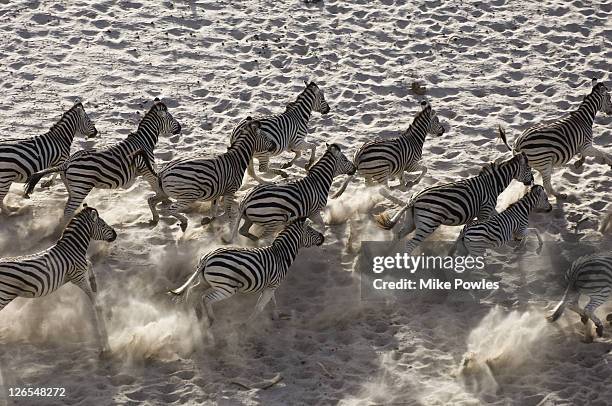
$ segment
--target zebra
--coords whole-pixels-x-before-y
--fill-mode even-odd
[[[292,160],[282,165],[282,170],[291,167],[301,155],[302,151],[310,149],[310,158],[306,168],[310,167],[315,160],[316,144],[307,142],[305,138],[308,133],[308,123],[312,111],[320,112],[323,116],[329,113],[330,108],[325,99],[323,91],[319,88],[315,82],[304,82],[306,86],[305,90],[300,93],[295,101],[288,103],[283,113],[259,118],[262,133],[271,139],[276,144],[273,153],[266,149],[256,150],[254,156],[259,162],[259,171],[266,173],[273,173],[286,178],[288,174],[280,169],[269,168],[269,159],[286,151],[292,151],[295,155]],[[256,174],[252,157],[248,170],[249,175],[262,184],[268,183]],[[234,130],[231,136],[231,144],[237,138],[246,122],[242,120]]]
[[[206,316],[206,324],[209,328],[214,321],[212,304],[230,297],[238,293],[260,293],[256,306],[248,321],[251,321],[262,311],[268,302],[272,299],[273,307],[273,317],[278,318],[275,291],[283,280],[296,257],[300,248],[305,248],[313,246],[321,246],[324,242],[324,236],[308,225],[305,218],[292,219],[286,217],[288,224],[285,228],[274,240],[270,246],[259,248],[219,248],[207,254],[200,259],[195,271],[182,286],[169,292],[173,295],[180,296],[202,283],[206,288],[202,297],[201,307],[196,307],[196,312],[199,322]]]
[[[559,167],[570,161],[575,154],[580,154],[580,158],[574,164],[577,169],[585,162],[585,157],[590,156],[598,158],[602,163],[612,166],[612,156],[593,145],[593,122],[598,111],[609,115],[612,114],[612,103],[609,89],[602,83],[597,83],[597,79],[593,79],[591,93],[585,96],[583,101],[578,108],[567,116],[550,123],[539,124],[526,129],[514,142],[513,151],[525,153],[531,166],[541,173],[545,189],[549,195],[553,195],[560,199],[567,199],[567,194],[555,191],[551,183],[551,176],[554,167]],[[500,125],[499,133],[506,146],[511,149],[506,139],[506,134]]]
[[[0,142],[0,210],[3,214],[11,211],[3,204],[12,182],[24,183],[32,174],[57,165],[68,159],[74,136],[78,134],[90,139],[97,135],[97,130],[85,111],[81,102],[77,102],[69,110],[64,113],[57,123],[53,125],[49,131],[42,135],[26,139]],[[45,186],[50,186],[53,180],[45,182]]]
[[[102,353],[108,353],[109,349],[106,331],[102,317],[96,301],[97,285],[91,262],[87,259],[87,250],[91,240],[101,240],[113,243],[117,236],[115,230],[106,223],[99,215],[96,209],[84,205],[83,209],[77,213],[64,230],[60,238],[52,247],[36,254],[13,258],[0,259],[0,311],[17,297],[32,298],[44,296],[52,293],[68,282],[78,286],[87,296],[93,308],[92,317],[96,325],[96,338],[102,349]]]
[[[244,223],[240,230],[240,234],[254,241],[259,239],[248,231],[254,223],[264,226],[264,234],[276,229],[283,223],[285,216],[296,217],[307,217],[324,227],[321,211],[326,205],[330,188],[334,177],[344,174],[354,175],[356,168],[343,153],[337,144],[327,145],[327,149],[323,156],[309,169],[307,176],[301,179],[287,183],[259,185],[252,189],[241,202],[236,220],[233,225],[230,239],[224,242],[231,242],[236,236],[241,218],[244,218]]]
[[[555,322],[563,314],[565,307],[569,305],[569,309],[580,315],[582,322],[586,325],[589,319],[596,325],[596,333],[601,338],[603,334],[603,323],[594,313],[597,308],[608,300],[612,291],[612,255],[606,254],[591,254],[580,257],[573,262],[565,274],[565,279],[567,287],[561,300],[550,315],[546,318],[551,322]],[[579,308],[578,303],[581,293],[589,296],[590,300],[583,309]],[[610,314],[607,320],[611,319]]]
[[[246,117],[247,125],[243,125],[240,133],[226,153],[212,158],[186,158],[174,160],[162,168],[157,175],[158,181],[158,188],[155,195],[147,200],[152,213],[152,224],[157,224],[159,217],[156,206],[159,202],[166,201],[173,197],[176,201],[162,208],[162,213],[177,218],[180,222],[181,229],[185,232],[188,222],[187,218],[179,213],[197,200],[213,201],[213,206],[211,210],[211,217],[203,217],[201,224],[209,224],[217,215],[218,201],[222,196],[230,223],[235,194],[241,186],[246,169],[255,149],[273,151],[275,147],[271,140],[261,133],[259,121]]]
[[[25,195],[29,195],[41,177],[51,173],[59,172],[66,185],[69,196],[65,206],[63,223],[66,223],[93,188],[114,189],[130,186],[135,180],[137,175],[143,175],[155,190],[157,178],[150,172],[142,156],[135,156],[141,151],[145,152],[148,162],[154,162],[153,151],[159,137],[171,134],[177,134],[181,131],[181,127],[177,120],[168,112],[166,105],[156,98],[152,106],[142,119],[136,132],[129,134],[126,139],[106,149],[81,151],[74,154],[65,162],[58,166],[33,174],[27,182]]]
[[[487,248],[499,247],[513,240],[521,241],[516,250],[522,249],[526,243],[529,232],[534,233],[540,243],[536,253],[540,254],[543,243],[541,237],[535,228],[529,228],[529,216],[532,211],[551,212],[552,208],[545,190],[541,185],[534,185],[528,193],[501,213],[495,215],[485,221],[468,224],[463,228],[457,241],[457,245],[460,249],[459,254],[467,253],[473,256],[483,256]]]
[[[463,225],[478,217],[479,221],[485,221],[496,213],[495,208],[499,194],[505,190],[513,179],[528,185],[533,184],[533,175],[529,167],[526,156],[521,153],[505,161],[498,163],[492,163],[484,167],[477,176],[455,182],[427,188],[413,196],[405,206],[391,218],[385,211],[374,218],[381,228],[389,230],[396,225],[405,212],[405,225],[400,229],[395,238],[399,240],[416,230],[414,235],[407,245],[406,252],[409,254],[441,225],[454,226]]]
[[[389,188],[388,181],[394,178],[398,178],[400,183],[399,188],[404,191],[406,187],[415,186],[427,174],[427,168],[420,163],[424,142],[427,134],[442,136],[445,131],[431,105],[426,101],[421,101],[422,110],[417,114],[409,128],[397,138],[387,139],[378,139],[364,144],[356,153],[353,161],[358,173],[365,177],[366,185],[371,185],[375,183],[383,183]],[[421,170],[421,174],[413,181],[404,183],[404,172],[415,172]],[[335,199],[341,196],[352,179],[350,176],[332,198]],[[398,204],[402,203],[391,196],[385,191],[383,195]]]

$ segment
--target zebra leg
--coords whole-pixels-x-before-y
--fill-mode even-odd
[[[41,188],[47,188],[53,185],[53,184],[59,175],[59,173],[57,172],[53,174],[51,178],[41,183]]]
[[[589,145],[581,151],[583,158],[589,156],[597,158],[601,163],[606,164],[612,167],[612,157],[608,154],[600,150],[593,145]]]
[[[188,225],[188,219],[183,215],[180,212],[188,208],[193,201],[179,201],[171,203],[170,205],[161,209],[162,214],[168,216],[175,217],[180,223],[180,228],[184,233]]]
[[[390,191],[391,191],[391,187],[389,185],[389,179],[385,178],[383,182],[384,184],[383,188],[380,191],[381,196],[382,196],[390,201],[395,204],[401,206],[405,205],[405,202],[400,199],[393,196]],[[371,179],[370,182],[372,182]],[[367,180],[366,183],[367,185]]]
[[[597,296],[590,296],[590,300],[584,309],[584,313],[589,319],[593,321],[596,327],[596,332],[599,338],[603,336],[603,323],[594,313],[597,308],[606,301],[610,293],[609,289],[605,289],[600,292]]]
[[[152,218],[149,223],[153,226],[157,224],[159,220],[159,215],[156,206],[162,201],[167,197],[165,197],[158,193],[154,194],[156,195],[150,196],[147,200],[147,202],[152,214]]]
[[[64,216],[62,221],[65,226],[70,220],[83,201],[87,196],[93,188],[93,185],[88,184],[78,189],[70,188],[69,191],[69,197],[64,210]]]
[[[209,224],[217,217],[219,204],[219,198],[213,200],[210,211],[210,217],[203,217],[201,221],[201,225],[205,225]]]
[[[286,169],[290,167],[294,164],[296,160],[298,160],[301,155],[301,150],[294,150],[294,157],[290,161],[286,163],[281,165],[282,170],[283,169]]]
[[[579,153],[579,158],[578,160],[574,162],[574,165],[575,169],[580,169],[578,168],[582,167],[585,162],[586,158],[584,155],[580,154]]]
[[[416,232],[412,239],[407,243],[405,252],[410,255],[414,249],[418,247],[423,241],[435,231],[435,228],[417,228]],[[399,237],[398,239],[402,239],[407,233],[402,235],[402,230],[400,230]]]
[[[552,170],[552,165],[548,164],[546,168],[540,171],[543,179],[543,185],[548,195],[554,195],[558,199],[567,199],[567,193],[562,193],[555,191],[553,187],[551,182]]]
[[[85,278],[83,278],[77,281],[71,281],[85,293],[89,300],[91,305],[90,308],[92,320],[94,321],[96,333],[96,339],[101,349],[100,355],[103,356],[107,355],[110,351],[108,340],[108,336],[101,312],[97,303],[95,294],[93,288]],[[94,285],[97,285],[95,281],[95,277],[91,268],[89,268],[89,281],[93,280]]]
[[[258,176],[255,170],[253,159],[252,158],[248,167],[248,174],[253,178],[260,184],[268,184],[271,183],[267,181]],[[269,158],[265,157],[267,158],[260,158],[259,161],[259,168],[265,167],[267,170],[268,161],[269,163]],[[265,159],[265,163],[264,165],[264,161]]]
[[[233,194],[228,194],[223,196],[225,208],[225,212],[227,215],[227,220],[230,226],[230,229],[233,229],[234,213],[234,207],[236,207],[235,195],[232,193]]]
[[[421,170],[421,173],[415,180],[406,182],[405,185],[406,188],[415,186],[416,185],[420,182],[427,173],[427,167],[423,165],[417,165],[419,166],[415,167],[415,171],[417,170]]]
[[[2,213],[3,214],[7,214],[11,212],[13,210],[4,204],[4,201],[7,194],[9,190],[12,180],[8,180],[8,182],[4,181],[5,182],[0,183],[0,209]]]
[[[261,313],[267,304],[274,296],[274,289],[270,288],[266,288],[260,295],[254,310],[248,319],[246,323],[251,323],[259,313]]]
[[[250,228],[251,227],[253,223],[247,216],[243,216],[244,220],[243,225],[240,227],[239,232],[242,235],[248,238],[253,241],[257,241],[259,238],[249,232]]]

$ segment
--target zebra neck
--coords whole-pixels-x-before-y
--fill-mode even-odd
[[[521,199],[517,202],[505,209],[511,214],[517,213],[518,216],[522,217],[527,218],[535,206],[535,201],[530,194]]]
[[[592,126],[596,115],[600,105],[601,101],[599,96],[593,93],[587,95],[584,100],[581,104],[578,109],[572,112],[572,116],[577,117],[587,124],[588,126]]]
[[[279,263],[282,263],[285,267],[285,272],[295,259],[297,255],[299,247],[299,237],[294,230],[285,229],[273,242],[272,245],[272,249]]]
[[[334,156],[330,152],[326,152],[324,156],[316,163],[313,166],[309,171],[305,179],[311,179],[325,187],[328,191],[332,184],[335,171],[335,160]]]
[[[513,178],[512,173],[513,173],[511,165],[514,164],[510,162],[510,165],[501,166],[495,171],[489,175],[492,183],[492,189],[497,197],[507,188],[511,182]]]
[[[422,147],[424,143],[426,137],[428,124],[425,120],[419,120],[418,116],[408,129],[399,137],[403,140],[410,141]]]
[[[303,122],[308,122],[312,112],[314,101],[314,96],[310,90],[307,89],[299,95],[295,102],[293,107],[287,113],[297,118]]]
[[[238,138],[231,146],[229,150],[226,154],[231,159],[233,158],[243,172],[247,167],[250,161],[253,156],[255,149],[255,142],[252,137],[245,137],[241,138]]]
[[[53,126],[51,128],[43,137],[47,136],[56,140],[60,142],[63,147],[69,151],[74,137],[75,131],[74,124],[64,116],[60,121]]]
[[[86,252],[88,248],[91,238],[91,228],[88,223],[81,222],[74,218],[66,228],[60,239],[56,244],[57,249],[66,250],[72,252]]]
[[[143,146],[153,149],[158,141],[159,133],[159,123],[156,122],[154,118],[150,117],[148,115],[143,118],[136,132],[128,136],[128,140],[131,136],[132,137],[139,140]]]

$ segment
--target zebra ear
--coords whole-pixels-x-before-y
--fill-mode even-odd
[[[83,203],[83,208],[87,208],[88,207],[87,203]]]
[[[157,104],[162,101],[158,98],[160,97],[155,97],[153,101],[154,104]]]
[[[596,86],[597,82],[598,84],[597,78],[593,77],[591,83],[592,83],[592,87]]]
[[[75,106],[80,105],[82,104],[82,100],[81,102],[80,97],[79,99],[78,97],[74,99],[74,104]]]

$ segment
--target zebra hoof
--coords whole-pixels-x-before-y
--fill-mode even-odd
[[[289,177],[289,175],[288,174],[284,172],[281,172],[279,173],[281,177],[285,179]]]
[[[603,324],[602,326],[601,324],[596,326],[596,333],[598,337],[602,337],[603,335]]]
[[[286,169],[292,166],[293,164],[289,162],[286,163],[281,165],[282,170],[283,169]]]
[[[148,224],[151,227],[155,227],[158,223],[159,219],[153,219],[149,221]]]
[[[586,324],[588,322],[589,318],[585,315],[581,315],[580,319],[583,324]]]
[[[606,320],[612,325],[612,313],[611,313],[606,316]]]
[[[554,195],[557,197],[556,198],[560,200],[566,200],[568,197],[569,196],[565,193],[558,193]]]
[[[213,220],[213,218],[211,217],[203,217],[201,221],[201,225],[206,225],[210,224]]]
[[[183,223],[179,223],[179,225],[181,229],[182,232],[185,232],[188,224],[187,223],[187,222]]]

